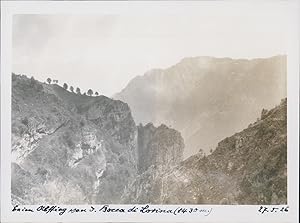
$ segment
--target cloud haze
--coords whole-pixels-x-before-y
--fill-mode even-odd
[[[237,16],[229,13],[222,15],[210,14],[188,15],[163,15],[157,16],[139,15],[15,15],[13,19],[13,72],[31,75],[44,82],[47,77],[58,79],[60,83],[65,82],[75,87],[79,87],[84,91],[90,88],[105,95],[110,96],[124,88],[133,77],[140,75],[153,68],[165,68],[179,62],[183,57],[199,56],[203,55],[221,57],[243,58],[266,57],[285,53],[286,27],[285,15],[271,10],[267,13],[242,12]]]

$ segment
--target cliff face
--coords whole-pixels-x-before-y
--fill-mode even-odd
[[[162,174],[163,174],[177,166],[183,159],[184,141],[179,132],[164,125],[155,128],[151,122],[145,126],[139,125],[138,128],[138,169],[139,173],[133,181],[129,184],[121,198],[123,203],[152,203],[161,204],[165,203],[162,197],[164,193],[162,186]]]
[[[48,203],[64,204],[103,203],[118,203],[125,187],[136,175],[137,158],[136,153],[136,143],[137,131],[128,106],[123,102],[110,99],[103,96],[93,97],[78,95],[67,91],[56,85],[49,85],[21,76],[13,75],[12,88],[12,190],[13,200],[22,201],[27,204]]]
[[[183,155],[184,143],[180,133],[173,129],[171,129],[164,125],[160,125],[160,126],[156,128],[150,123],[145,126],[139,125],[138,130],[138,167],[140,174],[147,170],[151,165],[153,169],[154,168],[169,168],[176,165],[183,160]]]
[[[146,124],[150,122],[157,126],[161,124],[165,124],[181,132],[185,142],[185,149],[184,153],[186,157],[196,153],[202,148],[207,154],[210,149],[214,149],[219,141],[241,130],[250,123],[256,120],[259,115],[262,108],[266,108],[270,109],[276,105],[280,99],[286,97],[286,56],[278,56],[269,58],[248,60],[240,59],[201,57],[185,58],[177,64],[166,69],[155,69],[133,79],[129,83],[123,90],[113,97],[117,98],[129,104],[136,123]]]
[[[157,203],[172,204],[176,203],[195,204],[283,204],[287,202],[287,131],[286,100],[282,100],[280,105],[269,111],[263,110],[261,118],[256,122],[249,125],[249,127],[238,133],[221,141],[214,152],[207,156],[199,153],[182,162],[173,168],[157,171],[150,169],[139,176],[132,185],[130,191],[126,191],[125,200],[132,200],[138,203]]]

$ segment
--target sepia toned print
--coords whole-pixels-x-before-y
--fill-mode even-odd
[[[161,62],[162,68],[148,67],[147,61],[159,55],[150,51],[151,57],[132,63],[131,58],[107,56],[115,79],[104,73],[107,69],[97,65],[97,50],[115,49],[131,38],[130,43],[135,42],[135,30],[126,23],[131,24],[132,18],[119,23],[119,18],[115,16],[49,16],[27,15],[18,15],[14,17],[13,38],[12,111],[11,130],[12,156],[11,191],[13,204],[207,204],[251,205],[287,204],[287,91],[286,87],[287,65],[287,56],[283,54],[242,59],[230,56],[204,56],[190,44],[190,54],[178,54],[179,59],[166,66],[168,60]],[[161,29],[144,29],[144,35],[157,40],[160,35],[166,37],[162,23]],[[144,69],[143,73],[126,74],[118,79],[122,72],[139,71],[136,64]],[[122,38],[115,38],[113,30],[121,30]],[[131,65],[124,65],[124,70],[115,68],[124,64],[123,59]],[[150,27],[152,23],[149,19],[141,18]],[[65,59],[59,53],[62,43],[66,44],[61,53]],[[178,27],[174,26],[170,31],[176,34]],[[83,51],[76,50],[76,46],[82,47]],[[91,48],[84,50],[84,43]],[[93,41],[94,49],[87,40]],[[183,41],[180,34],[177,41]],[[88,71],[82,74],[84,66]],[[173,61],[177,59],[169,53]],[[29,48],[34,49],[27,54]]]

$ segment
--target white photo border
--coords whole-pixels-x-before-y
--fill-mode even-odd
[[[116,1],[111,2],[81,1],[65,1],[61,2],[53,1],[36,2],[32,1],[1,1],[1,8],[1,222],[223,222],[270,222],[274,223],[291,222],[298,222],[299,216],[299,145],[299,36],[300,19],[299,14],[300,9],[298,1],[257,1],[252,2],[218,1],[165,1],[161,2],[147,1],[142,2]],[[195,213],[178,215],[127,213],[84,213],[66,214],[61,216],[56,213],[50,213],[46,215],[42,212],[29,213],[25,212],[12,212],[11,195],[11,118],[11,88],[12,56],[12,17],[16,14],[133,14],[160,14],[164,13],[175,14],[184,14],[197,13],[200,8],[202,13],[206,7],[213,10],[216,15],[235,8],[237,13],[239,8],[254,8],[261,11],[276,7],[287,15],[288,25],[287,74],[288,129],[287,133],[288,141],[288,205],[263,205],[270,208],[288,206],[289,211],[285,213],[280,212],[276,213],[262,214],[258,211],[261,205],[151,205],[151,207],[162,208],[191,207],[204,208],[208,210],[213,210],[209,216],[200,215]],[[111,207],[128,208],[134,205],[111,205]],[[90,209],[90,205],[78,205],[77,207]],[[36,208],[38,205],[27,205],[28,208]],[[73,207],[69,205],[61,205],[65,207]],[[141,207],[145,205],[135,205]]]

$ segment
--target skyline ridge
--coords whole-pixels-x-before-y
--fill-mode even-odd
[[[128,80],[127,84],[124,86],[119,90],[111,95],[102,94],[101,90],[93,89],[100,93],[100,95],[103,95],[108,97],[113,98],[130,84],[131,81],[137,78],[142,77],[152,72],[157,70],[160,71],[169,69],[188,60],[193,60],[201,58],[208,58],[220,60],[222,59],[237,60],[244,60],[249,61],[262,59],[269,59],[279,57],[287,57],[287,55],[285,54],[276,54],[276,55],[265,57],[257,57],[249,59],[247,58],[239,58],[227,57],[207,56],[193,56],[189,57],[189,56],[181,58],[176,64],[170,65],[164,68],[162,67],[153,68],[145,71],[144,73],[140,74],[137,75]],[[52,80],[56,79],[52,77],[55,76],[50,74],[48,76],[45,80],[40,79],[38,76],[39,74],[18,73],[17,73],[13,71],[10,73],[13,73],[19,75],[24,75],[30,78],[33,77],[37,80],[42,81],[40,82],[46,83],[47,78],[50,78]],[[57,81],[59,81],[58,85],[62,87],[63,83],[67,83],[69,86],[78,87],[82,90],[85,89],[79,86],[70,85],[66,82],[60,82],[60,80]],[[83,90],[87,92],[89,88]]]

